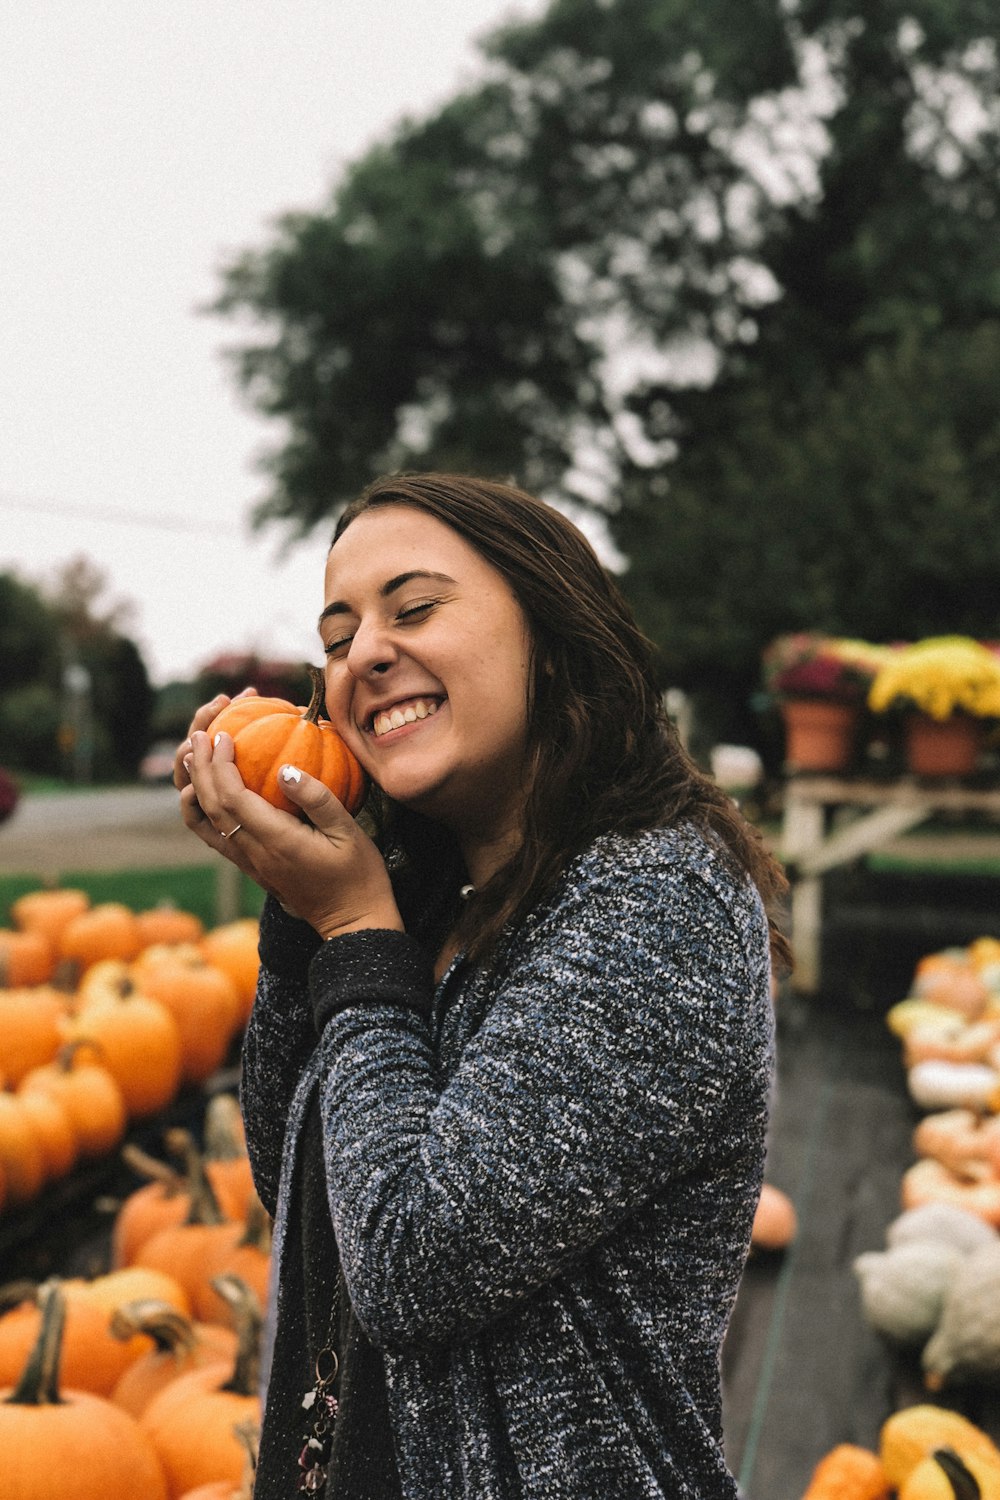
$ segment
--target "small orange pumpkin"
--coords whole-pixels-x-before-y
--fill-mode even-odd
[[[53,977],[56,965],[56,956],[51,942],[43,933],[0,928],[0,986],[12,988],[45,984]]]
[[[56,944],[60,933],[68,922],[89,908],[91,903],[90,898],[83,890],[72,888],[58,888],[29,891],[11,903],[10,914],[15,926],[20,930],[38,932],[48,938],[51,943]]]
[[[85,1050],[96,1050],[89,1041],[72,1041],[63,1046],[53,1061],[30,1071],[21,1082],[18,1093],[38,1088],[52,1095],[63,1105],[76,1133],[82,1158],[98,1157],[115,1147],[124,1136],[127,1124],[127,1111],[120,1087],[108,1069],[99,1063],[85,1060],[81,1054]]]
[[[797,1234],[797,1217],[793,1204],[786,1194],[766,1182],[762,1188],[753,1223],[751,1239],[752,1245],[763,1250],[781,1250],[791,1244]]]
[[[182,1058],[181,1032],[170,1010],[154,998],[143,994],[127,976],[116,989],[109,985],[106,994],[87,1001],[64,1025],[65,1040],[90,1039],[97,1044],[99,1058],[119,1084],[130,1119],[144,1118],[164,1108],[174,1098],[180,1086]]]
[[[244,918],[210,929],[201,941],[201,951],[212,966],[218,968],[228,976],[236,988],[240,1004],[241,1024],[248,1020],[255,996],[260,963],[258,950],[259,934],[259,921],[254,918]]]
[[[61,1037],[60,1027],[66,1016],[66,996],[48,984],[0,990],[0,1066],[7,1083],[15,1087],[32,1068],[50,1061],[58,1050]]]
[[[5,1173],[7,1202],[19,1205],[28,1201],[38,1193],[46,1177],[45,1156],[36,1128],[22,1106],[19,1096],[0,1089],[0,1163]]]
[[[192,1321],[171,1305],[156,1299],[145,1299],[123,1305],[115,1310],[110,1321],[110,1333],[124,1341],[143,1334],[153,1339],[154,1347],[127,1368],[115,1386],[110,1399],[137,1418],[160,1391],[180,1375],[209,1364],[235,1359],[237,1339],[230,1327]]]
[[[239,1025],[241,1010],[234,986],[226,975],[206,961],[198,946],[186,945],[153,946],[144,952],[132,967],[132,976],[143,993],[159,1002],[171,1013],[179,1031],[181,1048],[181,1077],[183,1082],[202,1083],[222,1065]]]
[[[204,924],[195,914],[168,904],[162,904],[136,914],[143,947],[159,944],[173,944],[198,942],[204,934]]]
[[[836,1446],[817,1464],[802,1500],[890,1500],[891,1488],[880,1459],[870,1451],[854,1444],[844,1443]]]
[[[297,766],[327,786],[352,815],[358,811],[366,793],[366,779],[361,767],[329,721],[318,718],[323,705],[324,685],[322,672],[312,667],[313,691],[309,707],[298,707],[282,699],[251,697],[234,700],[216,716],[206,731],[212,738],[221,731],[230,735],[234,742],[235,763],[246,786],[279,809],[299,815],[300,809],[285,796],[279,781],[280,768],[287,763]]]
[[[129,960],[138,953],[142,944],[140,929],[134,912],[122,903],[106,902],[92,907],[70,920],[61,931],[58,941],[58,952],[61,959],[75,965],[81,974],[101,959],[115,958]]]

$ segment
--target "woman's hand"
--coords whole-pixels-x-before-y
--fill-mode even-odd
[[[233,740],[223,732],[213,745],[204,728],[224,705],[217,701],[207,718],[201,709],[193,722],[189,748],[180,757],[185,784],[181,788],[181,810],[184,823],[211,847],[229,859],[277,899],[290,914],[306,919],[324,939],[349,931],[371,928],[403,929],[386,868],[379,851],[326,786],[296,767],[282,768],[282,791],[307,815],[308,823],[276,808],[245,786],[235,764]]]

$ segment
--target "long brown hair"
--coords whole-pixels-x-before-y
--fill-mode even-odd
[[[582,533],[559,511],[514,486],[462,475],[428,473],[387,476],[372,483],[342,514],[335,530],[334,543],[361,512],[384,505],[408,505],[432,515],[460,535],[503,576],[525,613],[534,642],[528,708],[528,768],[523,841],[511,860],[480,890],[464,912],[458,930],[471,959],[488,954],[503,927],[526,914],[553,887],[569,860],[600,834],[613,830],[626,833],[690,820],[708,834],[730,868],[751,878],[768,908],[786,888],[785,876],[730,797],[688,757],[665,711],[656,679],[653,646],[640,630],[626,601]],[[419,863],[420,840],[406,838],[407,826],[417,826],[398,809],[389,809],[388,832]],[[771,918],[771,952],[782,966],[790,961],[788,943]]]

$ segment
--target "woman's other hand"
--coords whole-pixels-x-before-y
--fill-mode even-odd
[[[404,929],[381,853],[327,787],[297,767],[282,768],[282,791],[300,808],[308,821],[278,809],[245,786],[236,766],[233,741],[227,733],[218,734],[214,745],[202,727],[193,728],[188,752],[181,759],[187,783],[181,790],[181,815],[189,828],[278,899],[286,911],[309,922],[323,939],[363,928]]]

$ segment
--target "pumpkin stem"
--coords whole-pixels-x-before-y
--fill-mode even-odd
[[[948,1446],[933,1450],[932,1456],[947,1477],[956,1500],[981,1500],[981,1490],[978,1482],[956,1451]]]
[[[204,1158],[196,1146],[190,1132],[176,1127],[165,1133],[164,1140],[169,1150],[184,1161],[186,1183],[190,1198],[190,1206],[185,1220],[185,1224],[218,1225],[227,1222],[205,1170]]]
[[[36,1342],[15,1388],[5,1400],[7,1404],[34,1406],[61,1404],[58,1386],[58,1374],[66,1312],[65,1300],[58,1281],[52,1279],[38,1287],[37,1295],[41,1314],[41,1321]]]
[[[28,1279],[19,1279],[0,1286],[0,1315],[26,1302],[37,1304],[39,1291],[38,1284]]]
[[[213,1277],[210,1284],[232,1310],[237,1338],[237,1351],[232,1376],[220,1389],[240,1395],[252,1395],[258,1390],[261,1333],[263,1320],[259,1302],[252,1288],[239,1277],[228,1274]]]
[[[206,1157],[214,1161],[238,1160],[246,1156],[240,1108],[236,1096],[226,1093],[221,1093],[212,1097],[206,1106],[203,1134]]]
[[[309,663],[308,669],[312,685],[312,693],[309,705],[304,716],[304,722],[312,724],[318,723],[325,699],[325,679],[323,671],[314,665]]]
[[[249,1420],[236,1424],[233,1429],[234,1434],[244,1449],[245,1455],[245,1463],[239,1489],[236,1493],[236,1500],[252,1500],[258,1459],[260,1430],[258,1423]]]
[[[82,1050],[88,1048],[96,1054],[98,1062],[102,1060],[104,1055],[104,1049],[97,1040],[89,1037],[78,1037],[64,1044],[59,1050],[54,1058],[54,1062],[59,1071],[65,1073],[72,1072],[76,1064],[76,1058]]]
[[[116,1308],[109,1322],[110,1331],[115,1338],[126,1341],[138,1334],[145,1334],[153,1340],[158,1352],[172,1354],[177,1358],[193,1352],[197,1346],[197,1339],[190,1320],[168,1303],[154,1298],[143,1298]]]
[[[139,1175],[152,1182],[159,1182],[167,1191],[167,1196],[175,1196],[184,1189],[184,1182],[181,1176],[165,1163],[153,1157],[134,1144],[130,1143],[122,1148],[121,1155],[126,1164]]]
[[[251,1247],[259,1250],[265,1254],[270,1254],[272,1243],[272,1227],[270,1217],[256,1192],[252,1192],[248,1202],[243,1234],[238,1242],[238,1248]]]

